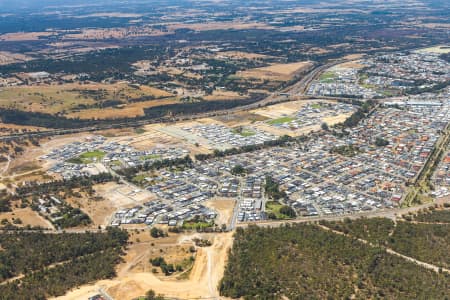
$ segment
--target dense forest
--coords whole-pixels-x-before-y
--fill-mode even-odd
[[[0,234],[0,246],[2,250],[0,254],[0,282],[19,275],[19,278],[0,285],[0,299],[45,299],[49,297],[61,295],[71,288],[99,279],[112,278],[115,274],[115,266],[118,262],[128,239],[128,234],[118,229],[109,228],[106,232],[102,233],[63,234],[31,233],[6,233]]]
[[[281,299],[285,297],[291,299],[368,299],[372,298],[399,299],[446,299],[450,292],[450,279],[447,275],[433,272],[422,268],[415,264],[387,253],[380,247],[372,247],[347,236],[339,235],[315,225],[297,224],[296,225],[274,228],[261,228],[252,226],[246,229],[238,228],[235,235],[235,240],[220,288],[221,295],[236,298],[243,297],[247,299]]]

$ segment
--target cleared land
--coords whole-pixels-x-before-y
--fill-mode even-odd
[[[166,238],[156,240],[145,236],[150,234],[146,231],[135,236],[134,243],[130,247],[125,258],[125,263],[121,264],[117,269],[118,276],[111,280],[102,280],[90,285],[86,285],[69,292],[64,296],[53,299],[62,300],[71,300],[86,299],[91,296],[98,294],[101,288],[116,299],[132,299],[143,295],[150,289],[169,297],[174,297],[182,299],[197,298],[218,298],[218,292],[217,288],[222,277],[226,261],[227,254],[232,244],[232,233],[212,235],[183,235],[179,236],[173,235]],[[163,277],[148,270],[145,260],[151,255],[151,251],[160,249],[175,257],[178,250],[167,250],[172,247],[176,249],[187,248],[191,245],[193,237],[200,237],[209,239],[213,241],[213,246],[204,248],[198,248],[194,265],[187,279],[178,279],[174,277]],[[136,242],[138,237],[141,242]]]
[[[57,33],[54,32],[18,32],[14,33],[8,33],[1,35],[0,36],[0,41],[33,41],[38,40],[42,37],[48,37],[53,35]]]
[[[14,209],[12,212],[0,213],[0,218],[1,220],[5,219],[9,221],[9,223],[16,225],[14,226],[23,227],[29,225],[33,227],[36,226],[52,229],[54,228],[51,223],[42,217],[36,212],[27,207],[22,209]],[[17,220],[20,220],[20,223],[17,223]]]
[[[440,45],[432,47],[431,47],[419,50],[417,51],[422,53],[426,52],[435,53],[443,54],[450,53],[450,45]]]
[[[28,111],[51,113],[68,113],[68,115],[75,110],[82,110],[84,115],[90,108],[95,112],[97,117],[103,116],[104,112],[103,109],[101,115],[95,105],[103,105],[102,102],[112,100],[121,102],[128,105],[131,99],[141,99],[145,97],[150,97],[158,98],[172,96],[168,93],[161,90],[146,86],[132,86],[120,83],[111,85],[101,84],[80,84],[48,85],[12,87],[0,89],[0,108],[13,108]],[[73,114],[74,117],[79,115]],[[110,114],[105,115],[110,116]]]
[[[247,78],[253,78],[261,80],[284,81],[291,79],[293,75],[297,72],[301,71],[311,66],[312,62],[304,61],[302,62],[293,63],[285,64],[276,64],[266,67],[251,69],[245,71],[239,72],[236,75],[240,77]]]
[[[18,62],[22,62],[31,60],[32,58],[28,56],[21,54],[17,53],[13,53],[5,51],[0,51],[0,65],[4,65]]]
[[[204,203],[204,205],[213,209],[217,211],[218,215],[215,221],[215,223],[219,225],[219,226],[223,224],[229,224],[231,220],[233,212],[233,210],[236,204],[236,201],[228,198],[219,198],[217,199],[211,200]]]

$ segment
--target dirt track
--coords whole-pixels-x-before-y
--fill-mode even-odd
[[[226,261],[227,254],[232,244],[232,233],[215,234],[212,247],[199,248],[196,260],[188,280],[178,280],[172,277],[164,278],[159,278],[154,274],[150,272],[142,272],[132,273],[129,266],[136,263],[137,258],[131,261],[118,272],[118,277],[111,280],[102,280],[90,285],[85,285],[79,288],[69,292],[66,295],[52,299],[65,300],[71,300],[86,299],[91,296],[99,294],[100,289],[104,291],[115,299],[125,300],[134,298],[143,295],[150,289],[169,297],[184,299],[203,299],[207,298],[211,299],[220,299],[218,291],[218,283],[222,277]],[[184,241],[186,237],[182,237],[179,241]]]

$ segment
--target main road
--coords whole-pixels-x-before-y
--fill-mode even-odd
[[[222,115],[249,110],[284,102],[295,100],[306,99],[307,97],[305,94],[313,80],[317,78],[327,69],[335,65],[351,61],[350,59],[340,59],[329,63],[315,67],[298,81],[290,86],[273,93],[261,100],[251,104],[235,107],[235,108],[195,114],[188,116],[181,116],[174,118],[164,117],[156,119],[130,121],[126,122],[114,122],[112,119],[110,124],[105,124],[80,128],[68,129],[52,129],[41,131],[23,133],[0,136],[0,141],[7,141],[19,138],[26,138],[52,136],[88,132],[93,132],[103,130],[132,127],[136,127],[151,124],[180,121],[185,121]]]

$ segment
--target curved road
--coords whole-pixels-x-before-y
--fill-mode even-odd
[[[92,132],[102,130],[141,126],[151,124],[180,121],[184,121],[221,115],[242,111],[254,109],[264,106],[272,105],[277,103],[286,102],[292,100],[287,96],[305,97],[304,93],[306,92],[311,82],[327,69],[335,65],[351,61],[350,59],[340,59],[317,67],[312,70],[297,82],[292,85],[281,90],[273,93],[264,99],[251,104],[236,107],[231,109],[215,111],[205,113],[201,113],[189,116],[180,116],[173,119],[167,118],[166,117],[152,120],[141,120],[128,122],[114,123],[95,126],[71,129],[52,129],[38,132],[14,134],[10,135],[0,136],[0,141],[6,141],[21,138],[39,137],[60,135],[87,132]],[[281,92],[287,95],[280,95]]]

